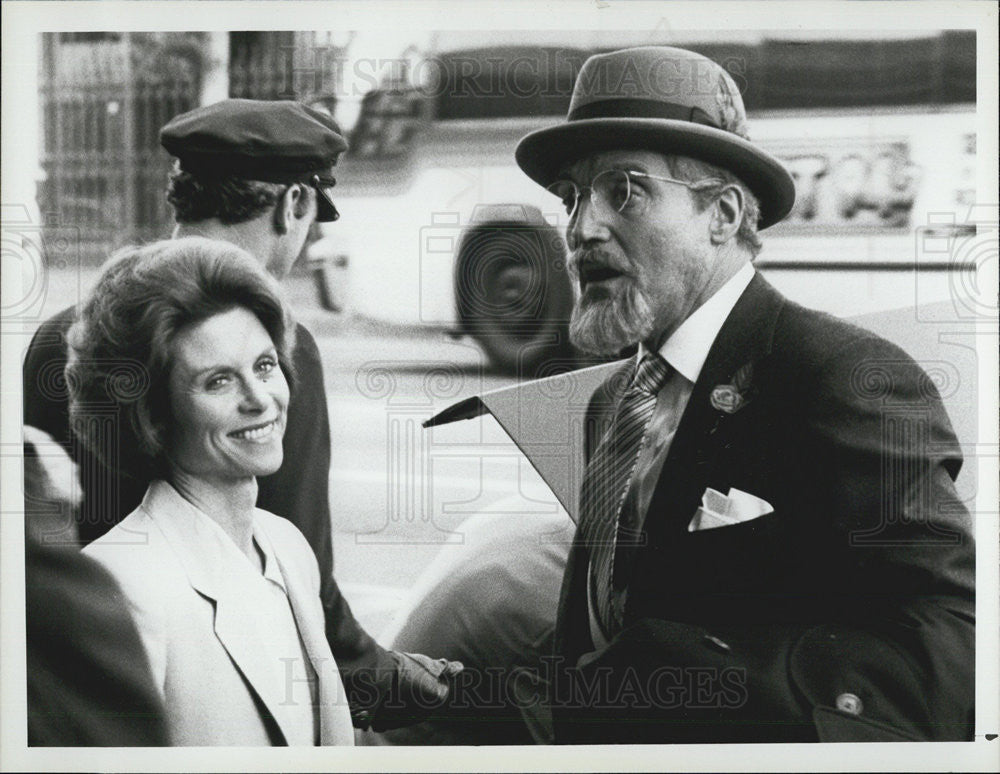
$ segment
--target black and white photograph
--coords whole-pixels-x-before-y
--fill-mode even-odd
[[[3,3],[0,771],[855,771],[1000,769],[998,292],[997,4],[988,2],[779,2],[471,1],[19,0]]]

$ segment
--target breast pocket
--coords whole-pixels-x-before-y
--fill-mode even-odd
[[[739,594],[760,589],[774,578],[777,567],[783,564],[787,548],[782,537],[783,518],[779,512],[771,512],[762,516],[736,524],[682,533],[668,551],[676,568],[687,578],[686,587],[708,593]]]

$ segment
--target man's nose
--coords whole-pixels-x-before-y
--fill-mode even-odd
[[[585,246],[589,243],[604,241],[608,238],[608,229],[600,208],[594,205],[588,190],[587,194],[581,194],[577,207],[567,233],[567,240],[571,249]]]

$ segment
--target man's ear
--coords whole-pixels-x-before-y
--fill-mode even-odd
[[[302,186],[298,184],[291,184],[282,193],[275,207],[274,214],[274,229],[280,235],[287,234],[296,218],[299,201],[303,194]]]
[[[734,237],[738,230],[742,221],[745,204],[744,194],[737,185],[727,185],[716,199],[713,205],[712,217],[710,223],[710,238],[712,243],[716,245],[724,244]]]

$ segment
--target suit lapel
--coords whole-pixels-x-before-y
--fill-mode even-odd
[[[322,626],[322,614],[313,600],[318,601],[318,591],[312,591],[299,570],[286,563],[287,558],[275,546],[266,532],[261,528],[257,534],[270,542],[272,555],[276,557],[290,602],[294,618],[306,653],[317,679],[317,699],[319,703],[320,745],[353,745],[354,735],[346,694],[338,668],[327,643]]]
[[[699,504],[712,461],[710,437],[728,417],[711,406],[711,394],[717,385],[732,383],[735,372],[748,364],[756,363],[770,352],[776,323],[785,300],[760,274],[755,275],[727,318],[713,344],[690,397],[667,456],[651,502],[646,523],[651,535],[686,529],[687,523]]]
[[[248,601],[236,575],[226,570],[232,563],[243,559],[235,545],[218,525],[188,502],[169,484],[158,480],[151,486],[143,505],[165,535],[184,568],[192,587],[199,593],[213,601],[215,610],[214,623],[215,635],[279,728],[286,744],[290,736],[289,720],[281,703],[285,700],[283,672],[259,645],[261,633],[255,625],[256,613]]]

